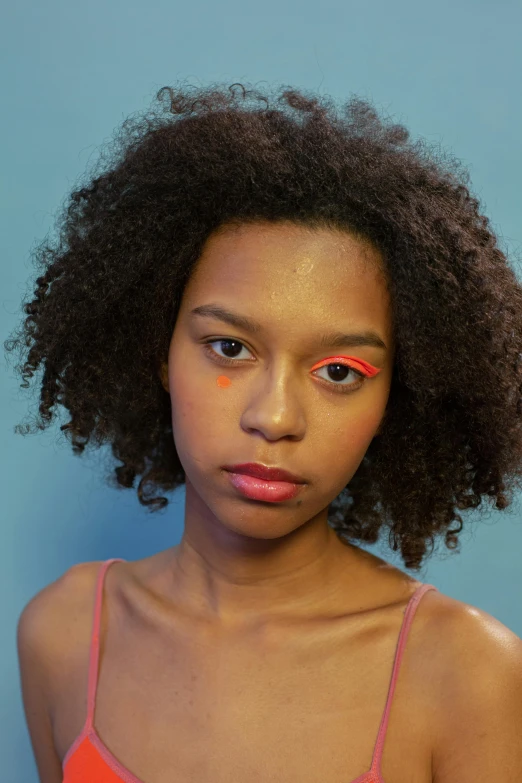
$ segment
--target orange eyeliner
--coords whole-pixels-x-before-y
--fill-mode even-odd
[[[377,368],[361,359],[353,357],[341,356],[335,356],[322,360],[311,369],[316,370],[323,366],[336,363],[345,364],[356,369],[360,369],[361,372],[368,377],[372,377],[378,374],[382,369]]]

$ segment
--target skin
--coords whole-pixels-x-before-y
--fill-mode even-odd
[[[391,301],[385,284],[383,257],[369,242],[330,228],[312,229],[289,223],[260,223],[222,227],[209,238],[185,291],[169,348],[168,362],[160,365],[160,381],[171,397],[174,440],[186,477],[184,533],[180,544],[167,552],[162,563],[162,592],[190,615],[235,628],[255,617],[266,620],[309,615],[345,607],[348,594],[356,605],[365,586],[361,582],[362,551],[341,541],[327,524],[328,506],[354,475],[383,420],[389,395],[394,355]],[[304,477],[309,482],[295,499],[277,503],[256,502],[239,495],[220,466],[250,461],[280,467]],[[348,394],[338,392],[325,367],[313,374],[310,369],[326,358],[339,355],[360,358],[381,371]],[[317,336],[329,330],[358,331],[373,329],[386,344],[386,351],[372,346],[321,348]],[[259,321],[263,329],[254,333],[209,317],[191,316],[191,309],[211,302]],[[238,357],[237,365],[224,367],[210,358],[203,344],[213,338],[216,356]],[[243,344],[224,354],[219,338],[239,340]],[[224,376],[230,380],[229,387],[218,388]],[[350,384],[359,377],[350,371],[346,380]]]
[[[352,780],[368,769],[406,603],[419,583],[373,555],[341,541],[327,524],[328,506],[355,473],[385,414],[393,367],[392,321],[381,256],[370,245],[342,232],[263,223],[219,231],[210,238],[185,292],[160,379],[171,396],[173,433],[186,476],[185,526],[181,544],[145,559],[112,565],[106,575],[100,637],[102,662],[97,685],[95,725],[107,752],[143,780],[165,781],[173,768],[180,780],[285,779],[289,781]],[[512,675],[520,669],[514,635],[486,614],[432,591],[424,596],[405,650],[384,748],[382,775],[389,783],[493,780],[503,758],[506,781],[513,766],[520,703]],[[25,706],[42,781],[62,781],[62,760],[82,731],[94,586],[101,562],[77,564],[33,601],[19,634]],[[279,503],[261,503],[238,496],[221,465],[254,460],[299,473],[309,482],[295,499]],[[344,355],[366,362],[380,371],[348,394],[333,390],[321,365],[328,357]],[[320,348],[317,336],[326,330],[358,331],[375,330],[387,347]],[[192,308],[214,303],[256,319],[262,328],[254,334],[215,320],[190,317]],[[243,361],[227,368],[213,361],[204,344],[221,338],[241,341]]]

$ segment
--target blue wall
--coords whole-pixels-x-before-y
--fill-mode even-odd
[[[53,227],[53,216],[72,185],[124,117],[147,106],[158,88],[182,78],[198,83],[247,81],[294,85],[344,99],[353,93],[370,99],[417,134],[450,148],[471,170],[473,189],[500,235],[502,247],[514,258],[521,246],[520,197],[522,105],[520,99],[522,4],[504,0],[422,3],[405,1],[377,2],[265,0],[259,4],[226,0],[177,4],[163,0],[113,0],[18,2],[4,5],[0,37],[0,72],[2,76],[0,255],[1,287],[0,329],[4,340],[19,318],[19,304],[34,271],[29,260],[30,248]],[[15,632],[19,611],[34,594],[76,562],[119,556],[134,560],[178,543],[182,530],[183,489],[176,492],[166,514],[150,515],[140,507],[133,490],[119,492],[103,486],[103,452],[78,460],[60,438],[59,421],[43,434],[22,438],[12,428],[25,417],[29,400],[6,362],[0,392],[4,546],[1,551],[2,641],[0,648],[0,704],[2,779],[11,783],[36,783],[37,777],[24,721],[18,679]],[[439,549],[421,576],[447,594],[485,610],[522,636],[521,582],[522,517],[519,505],[507,513],[492,511],[488,522],[466,516],[460,556]],[[401,568],[398,558],[380,543],[372,550]]]

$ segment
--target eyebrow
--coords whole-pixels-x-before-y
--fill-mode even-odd
[[[387,346],[378,334],[372,330],[364,330],[360,332],[339,332],[335,331],[322,334],[319,339],[319,344],[323,347],[332,348],[346,346],[368,346],[387,351]],[[214,318],[251,333],[258,333],[262,331],[262,327],[260,323],[246,316],[228,310],[216,304],[200,305],[189,312],[191,316],[197,316]]]

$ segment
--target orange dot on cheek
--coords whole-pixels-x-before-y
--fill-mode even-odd
[[[231,383],[231,379],[224,375],[219,375],[216,381],[218,387],[224,388],[228,387]]]

